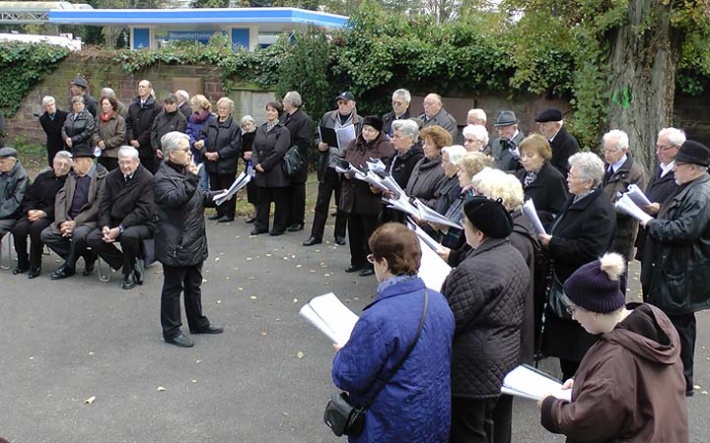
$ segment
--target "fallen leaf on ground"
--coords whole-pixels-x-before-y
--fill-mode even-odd
[[[83,401],[85,404],[89,404],[89,405],[93,403],[96,399],[96,397],[94,396],[92,396]]]
[[[166,390],[163,386],[159,386],[157,389],[157,391],[162,392]]]
[[[305,355],[302,351],[298,351],[296,354],[296,356],[297,358],[302,359]]]
[[[255,300],[257,299],[257,296],[252,295],[251,297],[250,295],[250,299]]]

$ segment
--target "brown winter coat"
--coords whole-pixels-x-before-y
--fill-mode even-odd
[[[92,135],[92,145],[96,146],[100,140],[104,141],[105,146],[101,154],[102,157],[117,158],[119,148],[125,144],[126,126],[124,118],[115,112],[114,114],[107,122],[103,122],[100,116],[96,120],[97,131]]]

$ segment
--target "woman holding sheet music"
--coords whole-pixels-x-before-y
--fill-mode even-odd
[[[373,266],[365,260],[369,251],[366,241],[375,230],[382,207],[379,196],[372,193],[369,186],[366,182],[357,179],[351,174],[343,174],[339,209],[348,215],[348,228],[351,263],[350,267],[345,270],[349,273],[358,272],[360,276],[368,276],[374,273]],[[390,158],[395,154],[394,147],[382,130],[383,122],[378,116],[368,116],[363,119],[362,133],[349,143],[345,156],[345,160],[360,170],[366,169],[366,162],[370,159],[380,159],[388,163]]]
[[[404,225],[397,223],[388,223],[379,227],[369,239],[370,256],[379,284],[376,297],[363,311],[351,334],[349,341],[335,354],[332,370],[334,384],[349,393],[351,404],[358,406],[370,405],[366,410],[364,431],[358,436],[349,436],[349,442],[363,442],[448,443],[451,414],[451,389],[450,367],[454,320],[451,310],[441,294],[425,287],[424,283],[417,275],[421,260],[421,252],[418,236]],[[417,339],[418,325],[423,317],[423,326]],[[406,354],[411,345],[411,353]]]
[[[583,357],[596,338],[585,332],[564,310],[558,302],[562,291],[562,285],[569,276],[581,266],[594,260],[611,249],[616,221],[616,211],[601,189],[604,172],[603,161],[595,154],[583,151],[569,158],[570,169],[567,180],[569,192],[572,196],[567,202],[563,211],[556,219],[549,234],[540,234],[539,238],[543,247],[547,249],[548,257],[553,260],[553,284],[548,296],[542,345],[542,353],[559,358],[564,380],[573,376]]]
[[[689,442],[689,437],[683,366],[680,359],[680,340],[673,324],[661,310],[649,304],[625,304],[625,295],[620,289],[620,277],[624,274],[625,260],[620,254],[610,253],[581,267],[568,278],[564,284],[568,312],[588,333],[600,336],[599,340],[585,355],[574,378],[565,382],[565,387],[572,389],[570,402],[546,395],[537,403],[541,410],[541,424],[551,432],[566,435],[568,442]]]

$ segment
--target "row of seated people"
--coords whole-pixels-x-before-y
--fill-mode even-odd
[[[113,269],[123,271],[122,288],[130,289],[143,282],[144,268],[143,256],[146,252],[143,241],[152,238],[155,213],[153,194],[153,175],[140,163],[137,149],[129,146],[119,148],[118,159],[119,168],[110,172],[95,161],[91,149],[75,149],[73,154],[67,151],[60,151],[55,154],[52,167],[42,171],[31,185],[15,149],[6,147],[0,150],[0,164],[7,179],[3,181],[4,194],[2,204],[5,211],[0,219],[0,236],[12,231],[18,260],[13,274],[26,274],[31,279],[41,275],[42,253],[45,245],[61,257],[65,262],[49,276],[56,281],[75,275],[78,260],[83,257],[85,265],[83,276],[93,273],[99,255]],[[28,236],[31,240],[28,254]]]

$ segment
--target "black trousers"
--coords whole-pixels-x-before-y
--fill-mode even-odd
[[[163,265],[164,281],[161,296],[161,324],[164,338],[171,338],[178,334],[181,326],[180,294],[184,291],[185,309],[188,324],[190,329],[202,329],[209,326],[209,320],[202,314],[201,297],[202,269],[202,261],[198,265],[180,267]]]
[[[675,327],[680,337],[681,353],[680,357],[683,364],[683,371],[686,384],[686,391],[693,391],[693,373],[694,355],[697,329],[696,322],[696,318],[694,313],[679,315],[673,316],[667,315]]]
[[[361,267],[370,266],[366,258],[370,251],[368,243],[369,238],[376,228],[378,223],[378,215],[366,215],[351,213],[349,216],[347,229],[349,236],[349,244],[351,259],[351,265],[355,267]]]
[[[210,189],[214,191],[225,190],[229,188],[234,182],[236,178],[236,174],[209,174]],[[232,196],[229,200],[220,205],[216,209],[217,213],[220,217],[225,215],[231,218],[235,218],[236,206],[236,196]]]
[[[128,275],[132,272],[134,263],[141,255],[141,250],[142,240],[152,238],[152,232],[148,226],[140,225],[127,227],[121,235],[115,240],[121,244],[121,251],[116,247],[114,243],[107,243],[103,241],[103,235],[99,227],[90,233],[87,239],[88,245],[115,270],[123,268],[123,275]]]
[[[147,158],[145,157],[140,157],[140,163],[154,175],[155,175],[159,165],[159,160],[154,157]]]
[[[103,156],[98,158],[98,163],[105,167],[108,171],[111,171],[118,168],[118,158],[114,157],[107,157]]]
[[[305,225],[306,184],[304,181],[303,183],[292,183],[288,188],[290,210],[289,217],[289,226],[297,224],[300,225]]]
[[[493,412],[498,398],[488,399],[478,399],[458,398],[454,397],[452,400],[452,410],[450,439],[450,443],[492,443],[494,440],[494,431]]]
[[[341,191],[341,180],[335,169],[328,167],[324,175],[323,180],[319,182],[317,199],[315,209],[315,214],[311,234],[311,236],[319,240],[323,239],[324,230],[328,215],[331,196],[335,192],[336,204],[339,204]],[[347,214],[338,209],[336,219],[334,234],[335,237],[345,237],[347,224]]]
[[[494,443],[511,443],[512,439],[512,420],[513,396],[510,395],[502,394],[498,399],[494,408],[492,416],[494,424]]]
[[[41,268],[43,245],[41,238],[41,232],[52,223],[52,219],[44,218],[40,219],[34,222],[30,222],[26,216],[22,216],[12,230],[14,238],[14,244],[18,259],[18,267],[28,266],[32,269],[37,269]],[[28,236],[31,240],[29,254],[28,256],[27,242]]]
[[[256,216],[254,226],[257,231],[269,231],[269,219],[271,202],[274,202],[274,219],[272,231],[279,232],[285,231],[288,226],[289,208],[289,198],[288,187],[266,187],[256,186],[256,201],[255,205],[256,211]]]
[[[75,228],[70,238],[63,237],[61,233],[54,232],[52,228],[48,227],[41,232],[41,241],[66,261],[65,265],[72,269],[76,269],[76,263],[80,257],[84,256],[85,264],[92,263],[96,260],[96,254],[92,251],[87,250],[88,245],[86,241],[88,235],[95,229],[86,225],[82,225]]]

